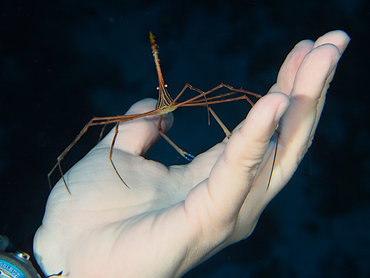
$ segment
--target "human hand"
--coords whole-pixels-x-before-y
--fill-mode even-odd
[[[113,133],[111,132],[65,175],[71,196],[60,179],[50,194],[43,221],[34,238],[34,252],[37,260],[45,273],[49,275],[61,272],[63,277],[179,277],[225,247],[249,236],[252,232],[264,208],[286,184],[292,176],[311,143],[325,102],[325,95],[341,55],[349,42],[349,38],[343,31],[333,31],[319,38],[315,43],[305,40],[296,45],[286,59],[279,72],[277,82],[264,97],[260,99],[250,111],[247,117],[233,132],[231,138],[224,140],[186,165],[167,168],[158,162],[145,160],[142,156],[160,137],[157,127],[157,116],[148,117],[121,124],[113,153],[113,160],[118,171],[130,188],[122,183],[110,164],[109,153]],[[133,105],[128,113],[140,113],[154,109],[156,101],[147,99]],[[269,181],[276,140],[270,140],[274,133],[278,140],[276,159],[270,185]],[[165,115],[162,125],[163,130],[168,130],[172,123],[172,115]]]

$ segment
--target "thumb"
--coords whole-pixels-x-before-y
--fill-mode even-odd
[[[154,114],[146,116],[142,115],[147,112],[154,111],[156,108],[156,99],[147,98],[137,102],[130,107],[126,114],[122,116],[117,131],[115,126],[95,148],[102,148],[111,147],[115,133],[117,132],[117,136],[113,147],[132,154],[143,155],[154,145],[159,141],[161,137],[158,128],[159,116]],[[164,132],[167,132],[171,127],[173,123],[173,117],[172,113],[170,113],[162,116],[161,127]],[[137,115],[136,119],[132,120],[128,115]]]

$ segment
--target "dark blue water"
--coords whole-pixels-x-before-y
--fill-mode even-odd
[[[5,234],[16,244],[33,234],[41,222],[45,203],[49,191],[46,177],[56,158],[73,139],[92,116],[105,116],[122,114],[135,102],[146,97],[157,98],[157,79],[148,37],[150,29],[155,35],[159,46],[162,69],[170,93],[174,97],[187,82],[203,90],[208,90],[221,82],[265,94],[275,80],[279,67],[294,44],[303,39],[315,39],[328,31],[342,28],[353,38],[340,63],[328,94],[327,103],[312,148],[292,180],[265,211],[253,235],[248,239],[226,249],[185,276],[187,277],[370,277],[370,181],[370,134],[369,91],[367,83],[369,76],[369,3],[365,1],[285,1],[190,1],[184,4],[179,1],[58,1],[9,1],[1,4],[0,63],[1,67],[0,92],[0,234]],[[224,138],[222,132],[214,121],[208,128],[206,111],[200,108],[195,110],[180,109],[174,113],[175,123],[168,135],[182,148],[196,156]],[[215,111],[231,129],[244,118],[250,108],[246,102],[216,106]],[[96,142],[100,130],[91,130],[63,161],[66,169],[83,156]],[[161,142],[147,155],[168,165],[187,163],[165,142]]]

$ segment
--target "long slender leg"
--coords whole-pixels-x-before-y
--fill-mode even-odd
[[[205,92],[199,89],[198,89],[187,83],[186,83],[182,90],[180,92],[175,98],[173,101],[173,104],[176,104],[176,102],[185,91],[188,88],[199,93],[199,95],[194,98],[198,98],[203,97],[204,99],[205,106],[207,107],[208,125],[210,124],[210,115],[208,101]]]
[[[228,129],[223,123],[217,115],[210,106],[209,109],[209,110],[212,115],[223,130],[227,138],[230,138],[231,134],[231,133]]]
[[[192,104],[200,102],[202,101],[198,99],[203,96],[204,93],[207,97],[207,95],[221,88],[226,88],[230,90],[231,92],[217,96],[208,98],[208,100],[218,98],[224,97],[236,93],[241,93],[244,95],[240,97],[240,99],[246,99],[253,107],[254,103],[245,95],[251,95],[257,98],[263,97],[259,94],[254,93],[243,89],[236,89],[229,85],[228,85],[221,83],[221,84],[208,91],[204,92],[188,84],[186,88],[188,88],[191,90],[196,91],[201,95],[199,95],[177,104],[178,107],[183,106],[193,106]],[[235,101],[232,99],[223,99],[225,100],[220,100],[217,102],[212,102],[215,103],[221,103],[231,101]],[[239,97],[235,99],[235,100],[239,100]],[[212,104],[209,101],[208,102],[208,104]]]
[[[158,129],[159,131],[161,136],[174,148],[177,152],[187,160],[190,161],[195,158],[194,157],[194,156],[189,153],[188,153],[184,151],[175,144],[163,131],[161,127],[162,117],[162,115],[159,116]]]
[[[77,136],[71,144],[57,157],[57,162],[52,169],[48,174],[48,179],[50,190],[52,189],[51,182],[51,176],[55,169],[58,167],[62,177],[64,183],[66,188],[70,194],[72,194],[71,193],[68,188],[62,169],[61,165],[61,161],[64,157],[71,149],[80,139],[87,131],[93,122],[95,118],[92,118],[84,127]]]
[[[106,124],[104,124],[99,135],[98,143],[102,140],[106,126]]]
[[[127,184],[123,179],[119,173],[113,161],[113,154],[114,146],[118,133],[119,126],[120,122],[118,122],[115,127],[115,133],[111,144],[109,157],[111,164],[117,175],[120,179],[125,185],[128,188],[130,188]]]
[[[225,98],[233,95],[240,92],[236,92],[232,91],[227,93],[211,97],[208,97],[208,105],[216,104],[220,103],[231,102],[241,100],[247,100],[252,107],[254,106],[254,104],[250,99],[250,98],[243,94],[243,95],[235,97]],[[181,103],[181,106],[185,107],[192,106],[205,106],[205,104],[203,100],[195,100],[195,101],[188,103]]]
[[[57,167],[58,167],[60,173],[66,188],[69,193],[71,194],[71,193],[67,185],[67,183],[61,166],[61,162],[64,158],[65,156],[81,138],[87,131],[91,126],[104,124],[105,125],[109,123],[114,123],[118,121],[115,116],[113,119],[106,117],[102,118],[98,117],[94,117],[87,123],[77,136],[70,144],[57,158],[57,162],[52,169],[48,174],[48,181],[50,190],[52,189],[51,180],[51,176]]]
[[[279,133],[276,129],[275,132],[277,135],[276,143],[274,151],[274,156],[272,165],[270,174],[267,186],[266,191],[268,190],[271,182],[274,168],[276,160],[278,148],[279,137]]]
[[[256,97],[261,97],[260,95],[247,91],[243,89],[236,89],[228,85],[221,83],[221,84],[208,91],[204,93],[204,92],[188,84],[184,88],[188,88],[195,91],[199,92],[200,95],[205,94],[206,96],[207,102],[205,102],[197,96],[191,99],[184,102],[179,103],[178,106],[188,106],[186,107],[193,106],[207,106],[208,113],[211,113],[212,115],[223,130],[227,138],[231,137],[231,132],[227,128],[209,105],[214,104],[220,103],[229,102],[240,100],[246,100],[253,106],[254,104],[246,94],[251,94]],[[216,96],[211,97],[207,97],[208,94],[221,88],[224,87],[230,90],[230,92]],[[237,93],[242,93],[242,96],[233,97],[229,98],[225,98],[233,95]]]
[[[89,127],[99,125],[104,125],[100,135],[99,140],[100,141],[104,131],[104,127],[108,124],[115,123],[119,123],[129,121],[147,116],[157,115],[157,110],[153,110],[143,113],[139,114],[127,115],[116,116],[106,117],[93,117],[83,128],[74,140],[70,144],[57,158],[57,162],[48,174],[47,176],[50,190],[52,189],[51,180],[51,176],[57,167],[58,167],[60,173],[66,188],[71,195],[71,193],[69,189],[61,166],[61,162],[65,156],[81,138],[87,131]]]

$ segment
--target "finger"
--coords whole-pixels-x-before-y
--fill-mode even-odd
[[[314,44],[314,48],[327,44],[331,44],[337,47],[340,54],[343,54],[350,41],[350,37],[343,31],[338,30],[336,31],[329,32],[319,38]],[[336,65],[326,80],[325,85],[321,94],[318,105],[316,111],[316,117],[313,129],[312,128],[311,136],[313,136],[312,132],[314,132],[317,126],[325,103],[326,93],[333,78],[335,73]]]
[[[282,114],[288,106],[289,100],[286,95],[279,93],[274,93],[266,96],[259,100],[250,111],[242,127],[234,132],[228,142],[225,150],[214,166],[209,177],[208,181],[204,182],[193,189],[186,199],[185,203],[187,214],[196,218],[200,218],[204,229],[208,224],[213,226],[222,223],[221,227],[225,228],[225,221],[234,221],[252,185],[254,178],[267,150],[270,139]]]
[[[278,163],[275,167],[273,176],[282,175],[276,179],[284,183],[286,179],[289,179],[292,173],[296,168],[306,152],[310,145],[314,131],[315,123],[321,114],[322,106],[318,104],[321,97],[325,98],[326,91],[333,75],[334,70],[340,57],[339,49],[335,46],[330,44],[325,44],[314,49],[306,56],[301,65],[296,76],[291,96],[291,105],[281,120],[280,124],[278,153],[276,159]]]
[[[312,48],[314,43],[310,40],[303,40],[296,45],[288,55],[285,60],[281,68],[280,68],[276,83],[270,88],[269,92],[282,92],[289,95],[293,87],[293,83],[295,78],[296,73],[301,63],[305,56]]]
[[[133,154],[143,155],[161,138],[158,127],[159,116],[155,115],[150,116],[140,117],[134,120],[125,120],[119,125],[117,137],[114,146],[114,148]],[[147,98],[132,105],[125,115],[132,115],[136,114],[139,115],[146,112],[156,110],[156,100]],[[162,116],[161,129],[165,132],[169,130],[173,123],[173,117],[172,113],[170,113]],[[96,148],[111,147],[112,141],[116,131],[114,127],[102,141],[98,144]]]
[[[317,39],[313,47],[314,48],[321,45],[328,44],[332,44],[336,46],[341,54],[344,52],[350,41],[350,38],[346,32],[339,30],[335,30],[337,31],[333,31],[329,32]]]
[[[317,39],[312,48],[316,48],[325,44],[331,44],[337,47],[340,54],[342,54],[346,48],[350,40],[349,36],[345,32],[340,30],[338,30],[329,32]],[[316,111],[316,118],[313,130],[315,130],[317,126],[325,101],[325,93],[321,93],[321,96],[318,103]],[[333,77],[335,72],[335,67],[334,67],[331,74],[327,77],[325,85],[323,89],[326,92]],[[282,75],[288,71],[284,71],[284,64],[281,71]],[[290,75],[290,79],[295,79],[295,76]]]

